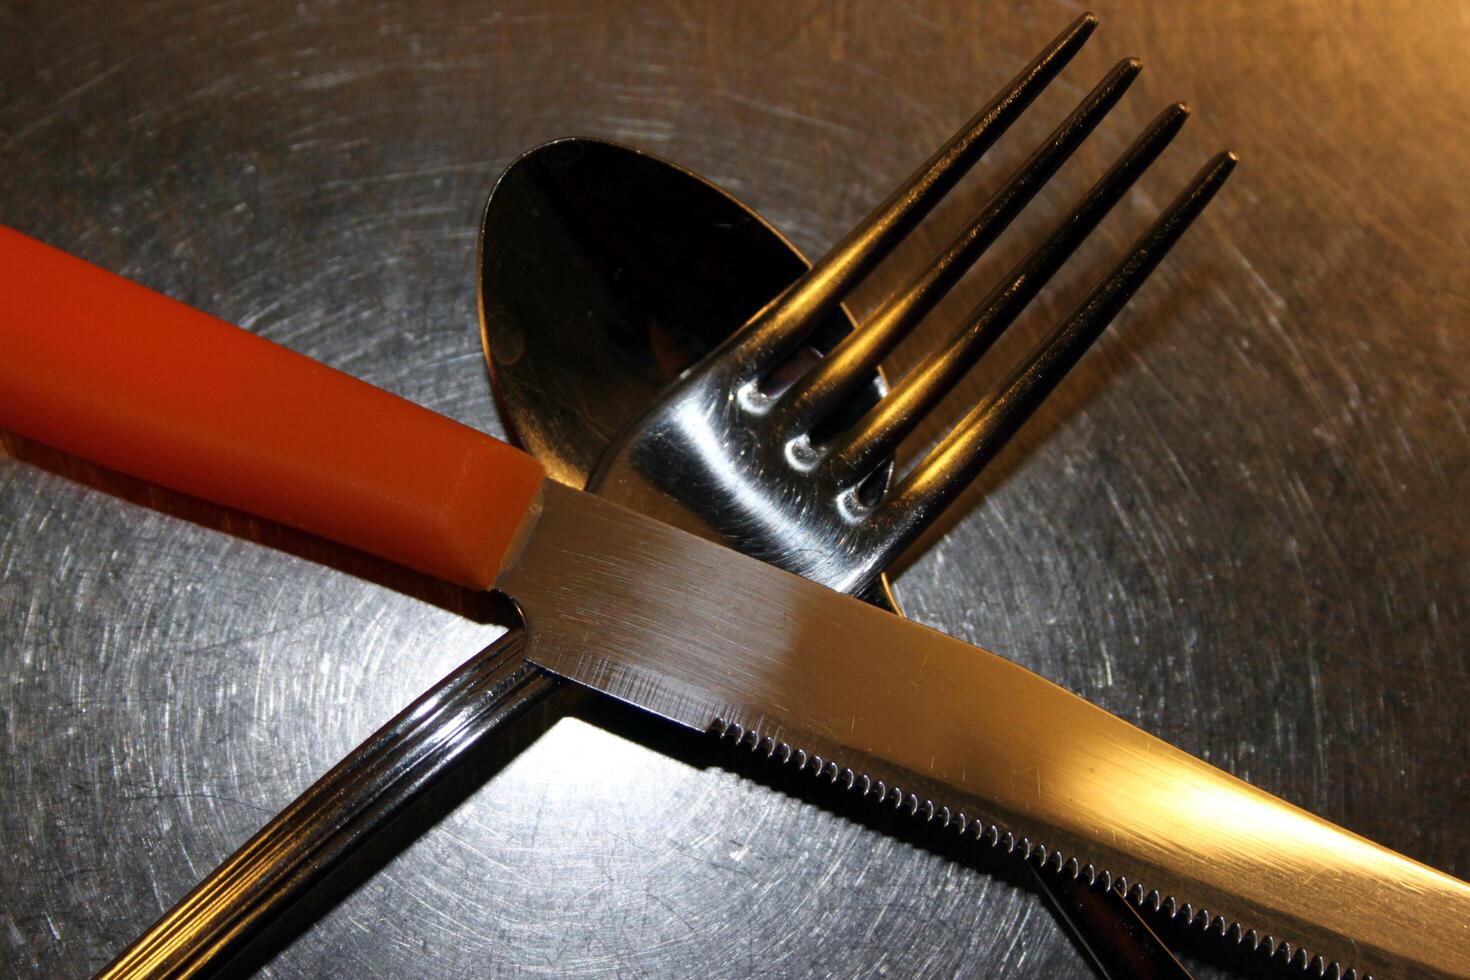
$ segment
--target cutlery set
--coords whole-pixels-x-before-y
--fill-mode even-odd
[[[511,166],[490,197],[482,230],[480,298],[486,350],[502,405],[533,456],[10,230],[0,228],[0,426],[126,473],[334,540],[457,584],[508,596],[523,623],[407,707],[251,839],[103,971],[108,976],[187,975],[216,968],[481,741],[569,684],[602,692],[702,737],[714,736],[956,837],[1024,859],[1108,976],[1183,974],[1136,916],[1164,914],[1322,975],[1470,975],[1470,886],[1355,835],[1206,764],[1005,659],[899,616],[882,573],[952,503],[1084,354],[1226,181],[1236,159],[1217,154],[1025,358],[910,469],[898,473],[893,453],[1020,314],[1166,147],[1188,117],[1182,103],[1165,108],[936,348],[890,388],[878,365],[995,241],[1122,96],[1141,66],[1120,61],[993,194],[937,258],[848,333],[842,302],[1006,131],[1084,43],[1096,21],[1080,17],[831,251],[718,342],[607,443],[569,464],[555,427],[530,417],[517,376],[525,343],[501,315],[503,292],[516,289],[504,250],[528,219],[524,195],[565,163],[585,157],[695,179],[636,151],[597,141],[563,140],[536,149]],[[1107,952],[1121,928],[1131,952]]]

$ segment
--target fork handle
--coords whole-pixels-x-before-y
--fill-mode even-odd
[[[520,450],[10,229],[0,227],[0,426],[136,477],[296,527],[463,585],[489,588],[502,557],[543,480],[542,467]]]

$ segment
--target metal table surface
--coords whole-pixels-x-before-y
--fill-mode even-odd
[[[1092,140],[892,366],[899,373],[1025,244],[1168,100],[1190,100],[1196,118],[1002,350],[1018,351],[1215,148],[1233,146],[1244,161],[1234,180],[1104,339],[946,522],[903,561],[895,585],[914,618],[995,649],[1247,780],[1435,866],[1470,877],[1466,751],[1470,411],[1466,201],[1470,19],[1456,0],[1344,5],[1239,0],[1209,4],[1098,3],[1103,27],[1067,72],[934,219],[856,298],[859,309],[898,283],[1114,59],[1139,54],[1146,74]],[[977,4],[443,3],[396,6],[273,2],[11,3],[0,6],[0,220],[490,433],[502,434],[480,353],[474,303],[474,227],[492,180],[519,151],[560,134],[599,135],[639,145],[703,173],[752,203],[811,255],[828,245],[1081,8],[1069,1],[1005,9]],[[96,968],[335,759],[497,630],[492,612],[415,576],[5,436],[0,464],[0,913],[4,971],[74,976]],[[283,931],[278,954],[253,961],[270,976],[1090,976],[1089,967],[1022,876],[966,866],[732,772],[700,748],[614,706],[588,701],[573,716],[526,727],[523,750],[490,753],[320,901],[322,918]],[[1206,976],[1250,969],[1194,942],[1190,962]],[[999,353],[962,386],[971,399],[1002,369]]]

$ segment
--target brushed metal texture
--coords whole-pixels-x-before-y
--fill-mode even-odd
[[[1146,60],[1138,85],[1032,207],[1039,217],[1062,209],[1161,105],[1182,97],[1200,108],[1189,128],[1064,272],[1056,293],[1076,295],[1210,148],[1231,144],[1244,161],[1231,186],[959,509],[903,561],[895,586],[915,619],[995,649],[1210,762],[1435,867],[1470,876],[1464,705],[1470,701],[1467,469],[1470,423],[1464,113],[1470,23],[1454,0],[1339,6],[1238,0],[1214,4],[1099,3],[1100,33],[934,221],[857,298],[860,309],[913,271],[1109,63],[1128,53]],[[960,1],[913,4],[405,4],[153,2],[0,5],[0,220],[489,432],[500,433],[479,351],[473,287],[475,219],[496,173],[525,148],[573,132],[644,145],[735,190],[811,254],[828,245],[1080,7],[994,8]],[[497,628],[473,597],[5,437],[0,465],[0,920],[7,970],[72,976],[99,966],[276,810]],[[731,771],[714,755],[592,700],[510,758],[493,758],[404,845],[263,967],[267,976],[1088,976],[1087,964],[1020,879],[980,871]],[[1025,216],[893,362],[899,375],[1038,230]],[[1048,291],[1002,350],[1023,350],[1061,309]],[[1189,962],[1205,976],[1251,971],[1195,940]],[[980,369],[955,397],[969,401],[1003,368]]]

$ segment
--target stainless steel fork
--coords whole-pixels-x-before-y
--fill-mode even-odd
[[[985,394],[948,434],[889,491],[884,468],[896,447],[991,346],[1182,127],[1189,110],[1182,102],[1165,108],[1065,217],[996,284],[941,348],[930,353],[872,409],[855,420],[845,408],[883,358],[953,286],[1114,104],[1141,68],[1134,58],[1119,63],[1014,173],[934,262],[888,298],[832,352],[783,389],[769,384],[771,375],[856,283],[917,224],[1029,101],[1035,90],[1026,86],[1050,64],[1039,59],[809,271],[690,372],[607,452],[589,481],[589,489],[843,592],[858,593],[868,586],[963,490],[1091,345],[1218,190],[1236,163],[1226,151],[1211,160],[1115,266],[1002,382]]]
[[[1236,160],[1226,152],[1215,157],[1105,276],[1002,383],[982,398],[940,444],[889,490],[887,460],[898,443],[988,348],[1169,142],[1188,114],[1183,104],[1164,109],[1064,219],[994,287],[948,342],[903,379],[871,412],[857,419],[843,417],[847,397],[995,239],[1121,96],[1141,67],[1133,58],[1119,63],[1009,179],[930,268],[889,299],[825,359],[782,390],[769,380],[809,333],[978,160],[1085,42],[1097,22],[1084,14],[829,254],[681,381],[613,446],[592,478],[589,489],[843,591],[859,592],[936,518],[1016,430],[1104,329],[1224,182]],[[393,719],[252,838],[103,972],[109,976],[195,973],[218,963],[350,851],[422,793],[474,745],[554,689],[557,682],[529,666],[513,633],[470,660]]]

